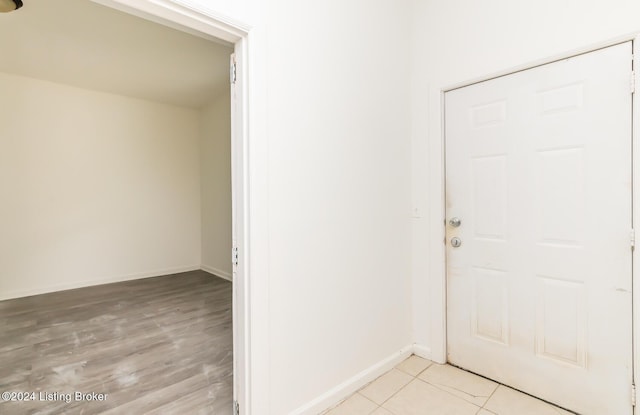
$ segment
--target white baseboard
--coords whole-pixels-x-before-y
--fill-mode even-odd
[[[230,273],[208,265],[202,264],[200,268],[202,270],[219,277],[229,281],[232,281],[232,276]]]
[[[413,354],[422,358],[426,359],[431,360],[432,356],[431,348],[421,345],[417,344],[413,344]]]
[[[184,272],[199,270],[202,268],[198,265],[191,265],[189,266],[175,267],[145,272],[136,273],[106,278],[102,278],[93,280],[85,280],[39,287],[27,290],[20,290],[4,292],[0,292],[0,301],[54,292],[106,284],[161,276]]]
[[[377,363],[313,400],[291,412],[290,415],[315,415],[331,407],[336,405],[363,387],[391,369],[408,357],[413,353],[413,345],[408,345],[390,356]]]

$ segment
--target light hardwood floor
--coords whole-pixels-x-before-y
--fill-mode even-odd
[[[0,392],[35,392],[35,402],[0,401],[0,414],[207,414],[226,415],[232,413],[232,342],[231,283],[202,271],[185,273],[78,289],[0,302]],[[75,392],[107,394],[105,401],[76,401]],[[41,396],[40,392],[53,394],[49,397]],[[73,394],[67,404],[67,393]]]

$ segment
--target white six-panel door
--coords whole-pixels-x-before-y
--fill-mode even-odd
[[[629,42],[451,91],[445,94],[447,253],[447,322],[448,360],[452,363],[585,415],[631,415],[632,349],[631,163],[632,109],[630,84],[632,46]],[[453,217],[461,219],[458,228],[448,224]],[[453,248],[451,238],[459,238],[461,245]]]

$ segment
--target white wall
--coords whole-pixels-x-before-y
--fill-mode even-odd
[[[300,1],[270,1],[268,49],[269,208],[270,320],[270,390],[272,414],[287,414],[410,344],[410,143],[408,137],[409,117],[407,67],[400,62],[407,52],[406,11],[398,1]]]
[[[409,11],[404,1],[329,0],[321,2],[285,0],[253,1],[197,0],[191,1],[253,25],[251,32],[250,135],[248,148],[251,252],[252,370],[253,414],[317,413],[312,404],[337,398],[338,392],[323,400],[322,395],[411,344],[410,270],[410,168],[408,55]]]
[[[0,74],[0,189],[2,196],[0,207],[0,299],[42,292],[199,268],[200,262],[200,195],[198,146],[199,134],[197,111],[65,86],[18,76]]]
[[[202,241],[201,245],[202,268],[214,274],[231,280],[232,270],[231,259],[232,237],[231,194],[231,147],[230,96],[228,91],[216,97],[214,101],[200,111],[200,144]]]
[[[430,322],[440,306],[441,296],[436,288],[440,279],[442,243],[441,231],[443,218],[438,213],[443,205],[438,162],[441,136],[439,91],[443,87],[508,69],[640,30],[640,3],[634,0],[590,1],[578,0],[545,0],[534,2],[515,2],[507,0],[476,2],[467,0],[437,1],[413,0],[412,45],[411,55],[412,113],[411,131],[413,154],[413,209],[415,217],[413,223],[413,281],[414,327],[415,339],[419,344],[434,349],[442,348],[443,339],[432,336],[430,332],[438,333],[440,322]]]

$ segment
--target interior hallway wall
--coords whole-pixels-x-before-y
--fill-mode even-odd
[[[269,385],[272,401],[271,414],[314,413],[308,405],[360,373],[387,359],[412,342],[410,327],[410,164],[408,67],[402,63],[408,52],[408,11],[403,1],[332,0],[320,2],[284,0],[271,0],[269,4],[268,64],[269,204],[270,357],[271,375]]]
[[[248,294],[251,317],[251,411],[254,415],[315,414],[314,404],[326,404],[346,391],[343,385],[411,344],[411,166],[409,68],[410,9],[408,0],[327,0],[322,2],[291,0],[187,0],[188,2],[250,25],[249,86],[248,194],[248,221],[251,288]]]
[[[166,274],[200,267],[200,208],[199,115],[197,111],[0,73],[0,188],[2,199],[0,206],[0,299],[129,279]]]
[[[231,146],[230,91],[228,90],[216,97],[214,101],[201,110],[200,115],[201,214],[202,218],[202,242],[201,246],[202,268],[207,271],[224,278],[231,279],[232,275],[231,253],[232,245],[231,174]]]
[[[328,0],[321,2],[286,0],[188,0],[196,5],[251,24],[250,89],[249,199],[251,293],[252,390],[253,414],[318,413],[310,408],[316,403],[337,398],[340,385],[411,344],[411,257],[410,204],[411,159],[409,133],[409,11],[407,1]]]
[[[435,268],[444,266],[432,254],[443,248],[440,232],[443,218],[432,215],[443,203],[438,176],[430,175],[430,152],[438,148],[441,137],[441,112],[439,91],[443,87],[470,80],[581,48],[626,34],[640,30],[640,2],[633,0],[600,1],[596,0],[545,0],[534,2],[518,2],[503,0],[477,2],[466,0],[438,1],[413,0],[412,47],[411,53],[412,117],[411,127],[413,162],[412,175],[413,213],[412,238],[413,324],[415,340],[427,349],[444,340],[431,338],[430,329],[431,306],[440,294],[430,291],[430,284],[442,276],[430,274],[434,261],[438,261]]]

